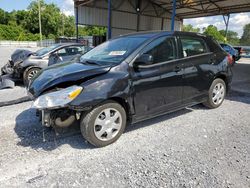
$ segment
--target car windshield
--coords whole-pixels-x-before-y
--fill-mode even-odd
[[[42,56],[48,53],[49,52],[54,50],[60,46],[60,44],[55,44],[57,45],[48,46],[50,47],[43,48],[37,51],[36,51],[35,55],[40,56]]]
[[[101,64],[117,64],[121,62],[125,59],[138,47],[144,42],[148,39],[145,37],[131,37],[127,36],[129,37],[124,37],[111,40],[104,43],[98,46],[85,54],[80,58],[80,62],[84,63]]]

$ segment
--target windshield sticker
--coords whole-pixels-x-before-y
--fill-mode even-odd
[[[121,56],[125,54],[127,52],[125,51],[112,51],[108,54],[111,56]]]

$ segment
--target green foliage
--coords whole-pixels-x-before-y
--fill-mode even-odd
[[[60,9],[54,4],[44,4],[46,3],[42,0],[41,1],[41,16],[42,28],[42,32],[46,37],[50,34],[52,34],[57,35],[58,31],[61,26],[60,19],[61,21],[61,16]],[[29,31],[34,34],[37,33],[39,33],[39,16],[38,2],[36,1],[32,1],[28,8],[28,14],[26,18],[25,19],[25,26],[24,24],[25,29]]]
[[[2,25],[1,23],[0,28],[0,40],[18,40],[19,36],[21,36],[24,31],[20,26],[16,26]]]
[[[5,11],[2,9],[0,9],[0,24],[7,24],[8,22],[7,16]]]
[[[204,34],[207,35],[214,37],[217,41],[222,42],[226,41],[225,40],[225,37],[219,32],[216,26],[210,25],[206,28],[203,28]]]
[[[200,28],[195,28],[190,24],[186,25],[184,25],[182,30],[188,32],[195,32],[199,33],[200,32]]]
[[[108,30],[104,27],[88,26],[80,26],[79,29],[79,36],[96,36],[94,35],[101,36],[105,36],[107,31]]]
[[[22,10],[9,12],[5,12],[4,10],[0,9],[0,25],[0,40],[23,40],[34,41],[39,40],[39,16],[38,1],[32,1],[29,6],[27,10]],[[41,12],[42,31],[43,35],[43,39],[54,39],[59,36],[74,37],[76,34],[75,20],[74,16],[66,16],[65,14],[61,13],[59,8],[54,4],[46,4],[44,0],[40,0]],[[83,27],[79,26],[79,36],[83,36],[102,35],[106,35],[106,27],[99,27],[89,26]]]
[[[233,45],[239,45],[239,40],[238,33],[230,30],[228,30],[227,35],[226,41],[225,42],[230,44]],[[226,36],[226,32],[225,30],[221,30],[219,31],[221,35],[225,37]]]
[[[72,16],[67,16],[63,14],[61,16],[61,23],[62,21],[61,26],[63,26],[59,28],[61,29],[60,31],[60,35],[63,36],[72,37],[70,36],[75,36],[75,18]]]
[[[245,46],[249,46],[250,44],[250,24],[248,24],[244,26],[243,34],[240,40],[240,44]]]
[[[30,33],[25,30],[20,26],[4,25],[0,24],[0,40],[7,40],[24,41],[35,41],[39,40],[39,34],[34,34]]]

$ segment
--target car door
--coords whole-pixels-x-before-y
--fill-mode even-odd
[[[178,56],[176,38],[167,36],[163,36],[154,40],[143,49],[139,55],[148,54],[152,55],[153,59],[153,64],[149,65],[139,65],[133,64],[132,84],[134,92],[133,93],[136,114],[136,118],[139,119],[147,118],[149,116],[153,116],[179,106],[181,105],[182,99],[182,73],[181,64],[177,58]]]
[[[208,72],[212,69],[208,67],[210,67],[214,61],[214,56],[212,52],[210,52],[203,38],[199,37],[187,36],[183,36],[179,38],[180,45],[182,46],[182,60],[184,72],[183,77],[183,103],[195,103],[199,102],[206,97],[210,82],[210,72]]]

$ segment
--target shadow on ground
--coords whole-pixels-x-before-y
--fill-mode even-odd
[[[228,93],[228,94],[226,98],[227,100],[239,102],[247,104],[250,104],[250,94],[236,91],[232,90]]]
[[[16,118],[16,124],[14,129],[20,140],[17,145],[25,147],[30,147],[36,150],[41,149],[49,151],[56,149],[62,145],[67,144],[74,148],[79,149],[93,149],[96,148],[86,142],[83,138],[80,131],[79,122],[67,128],[62,129],[60,128],[54,129],[50,128],[46,128],[42,126],[35,115],[35,109],[29,109],[19,114]],[[179,111],[171,113],[138,123],[131,125],[127,126],[124,137],[126,133],[152,125],[160,122],[165,121],[190,112],[193,110],[191,109],[184,109]],[[196,107],[199,108],[204,108],[202,107]]]

